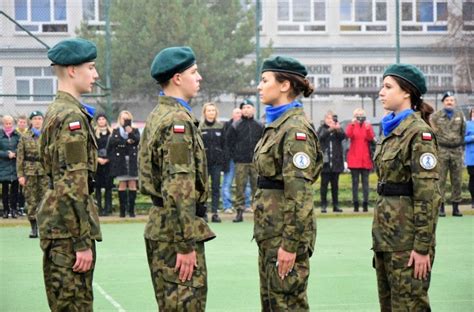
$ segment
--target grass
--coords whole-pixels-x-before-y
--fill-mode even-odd
[[[309,301],[312,311],[378,311],[375,273],[371,266],[371,215],[356,218],[319,218],[318,223],[318,232],[316,252],[311,259],[311,272],[308,290]],[[144,223],[110,223],[102,225],[104,241],[97,244],[98,256],[94,281],[95,311],[157,311],[145,254],[143,235]],[[223,223],[210,225],[219,237],[205,245],[209,277],[208,282],[209,286],[207,311],[260,311],[257,264],[257,248],[255,242],[251,240],[253,223],[248,221],[240,224],[234,224],[227,220]],[[430,292],[430,298],[433,311],[474,311],[474,216],[466,216],[462,218],[440,218],[437,234],[438,242]],[[20,224],[12,227],[0,227],[0,311],[48,311],[41,270],[42,253],[37,240],[27,238],[28,228]]]

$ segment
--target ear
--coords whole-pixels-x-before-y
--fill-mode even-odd
[[[175,85],[179,86],[181,83],[181,75],[180,73],[176,73],[176,75],[175,73],[171,79]]]
[[[67,75],[72,78],[76,75],[76,66],[72,65],[68,66],[66,68]]]
[[[289,80],[286,80],[282,82],[280,86],[280,91],[281,93],[285,93],[289,92],[290,88],[291,88],[291,84]]]

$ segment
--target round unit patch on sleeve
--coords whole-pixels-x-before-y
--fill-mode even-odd
[[[420,156],[420,164],[423,169],[427,170],[431,170],[436,167],[437,161],[437,160],[435,156],[431,153],[425,153]]]
[[[310,159],[309,155],[303,152],[297,152],[293,157],[293,163],[295,166],[296,167],[300,169],[304,169],[308,168],[311,162]]]

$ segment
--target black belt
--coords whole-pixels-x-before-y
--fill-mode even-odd
[[[29,161],[34,162],[39,161],[39,157],[29,156],[25,156],[24,159],[25,161]]]
[[[404,183],[396,183],[378,182],[377,187],[377,192],[379,195],[388,196],[413,196],[413,186],[412,182]]]
[[[164,207],[163,200],[162,198],[154,196],[151,196],[152,202],[154,206],[163,207]]]
[[[284,188],[284,183],[283,181],[275,180],[264,177],[259,176],[257,182],[257,187],[261,189],[278,189],[283,190]]]
[[[445,148],[453,148],[451,149],[457,148],[464,145],[464,143],[442,143],[438,142],[438,145]]]

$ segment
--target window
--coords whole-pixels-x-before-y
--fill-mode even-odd
[[[385,69],[386,65],[343,65],[343,87],[345,88],[354,89],[358,88],[365,89],[371,89],[378,90],[381,88],[383,81],[383,73]],[[354,97],[354,95],[349,95],[346,97]]]
[[[467,0],[463,1],[462,11],[463,21],[463,30],[468,31],[474,31],[474,0]]]
[[[47,102],[52,100],[57,88],[57,84],[56,79],[52,72],[51,67],[15,67],[16,86],[17,100],[23,102]]]
[[[3,82],[2,67],[0,67],[0,95],[3,94]],[[3,97],[1,95],[0,97],[0,103],[4,102],[3,101]]]
[[[83,20],[87,22],[88,28],[98,30],[105,30],[105,21],[106,17],[105,6],[105,0],[82,0],[82,4]]]
[[[278,0],[278,10],[277,15],[278,23],[277,27],[279,32],[322,32],[326,31],[326,0]]]
[[[447,0],[402,0],[401,5],[401,27],[402,31],[411,32],[446,32],[448,28],[447,22],[448,20],[448,5]]]
[[[340,31],[345,32],[387,32],[387,0],[340,0]]]
[[[454,65],[416,65],[425,75],[427,81],[427,85],[428,89],[435,87],[441,87],[447,89],[453,89],[454,85],[453,84]]]
[[[32,32],[46,33],[55,32],[68,32],[66,4],[66,0],[15,0],[15,18],[23,27]],[[17,25],[16,27],[17,32],[23,31]]]
[[[315,95],[318,97],[328,97],[328,95],[319,95],[318,90],[331,88],[331,65],[307,65],[308,75],[308,80],[312,83],[315,88]]]

